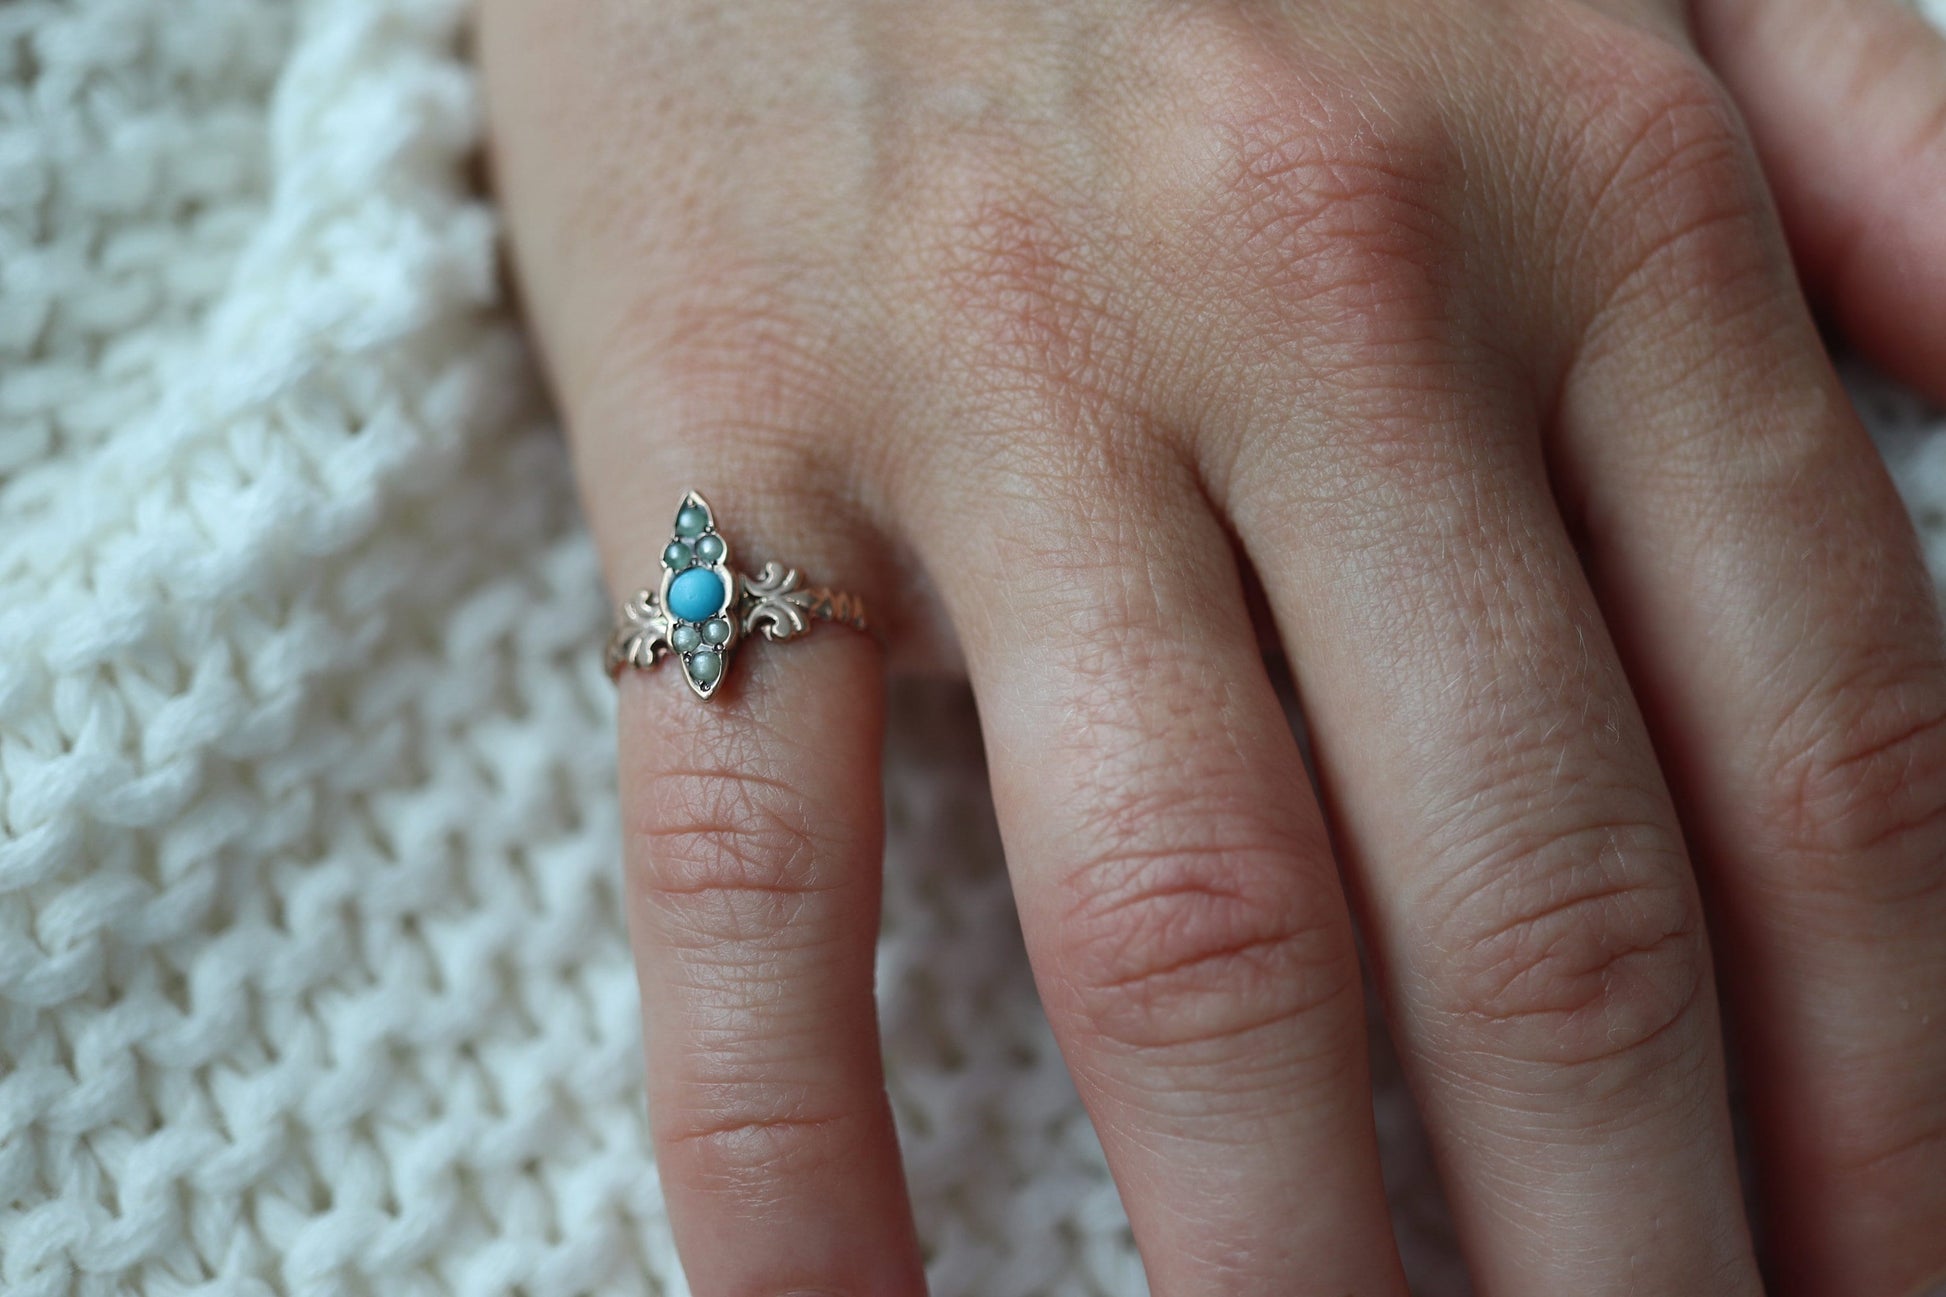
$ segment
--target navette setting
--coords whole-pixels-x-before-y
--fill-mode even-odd
[[[735,649],[744,637],[761,632],[767,640],[784,641],[806,632],[812,620],[827,620],[862,630],[869,629],[861,599],[851,593],[804,585],[797,570],[771,561],[755,579],[736,572],[730,565],[730,546],[717,528],[713,510],[698,492],[685,491],[676,511],[671,536],[661,552],[662,575],[658,588],[638,590],[624,605],[606,651],[607,672],[616,680],[625,668],[650,669],[666,656],[679,659],[685,681],[699,699],[711,698],[727,676]]]

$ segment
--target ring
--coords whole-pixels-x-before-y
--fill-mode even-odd
[[[660,588],[639,590],[625,602],[605,653],[607,673],[617,682],[624,668],[651,669],[665,656],[680,658],[684,678],[698,698],[709,699],[725,679],[733,652],[744,637],[759,634],[777,643],[802,635],[816,619],[868,630],[863,600],[852,593],[804,584],[798,570],[769,561],[755,578],[731,568],[728,541],[717,529],[712,509],[699,493],[686,490],[677,509],[671,536],[663,550]]]

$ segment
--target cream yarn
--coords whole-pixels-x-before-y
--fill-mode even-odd
[[[466,187],[479,104],[458,48],[458,0],[14,0],[0,7],[0,1290],[11,1296],[683,1293],[643,1132],[635,990],[619,913],[608,687],[597,666],[607,612],[567,471],[495,280],[492,215]],[[899,697],[882,995],[892,1085],[940,1297],[1139,1294],[1141,1282],[1121,1211],[1038,1012],[1017,945],[964,697],[921,688]],[[1459,1292],[1431,1182],[1396,1084],[1379,1096],[1404,1244],[1427,1295]],[[1875,385],[1866,394],[1945,571],[1946,437],[1915,402]]]

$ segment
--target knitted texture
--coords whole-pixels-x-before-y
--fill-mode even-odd
[[[609,686],[597,662],[609,615],[563,454],[495,275],[493,218],[468,184],[480,123],[476,84],[461,58],[459,0],[14,0],[0,7],[0,1290],[11,1296],[685,1293],[646,1145],[636,992],[621,915]],[[881,997],[889,1078],[939,1297],[1142,1293],[1125,1218],[1039,1011],[1012,916],[969,703],[959,689],[904,689],[895,700]],[[1378,1106],[1403,1249],[1423,1295],[1463,1292],[1423,1146],[1381,1040]],[[1936,570],[1946,571],[1946,431],[1912,399],[1861,376],[1857,387],[1925,530]]]

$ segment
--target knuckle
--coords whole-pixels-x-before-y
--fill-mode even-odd
[[[1870,669],[1816,690],[1790,712],[1775,741],[1774,817],[1794,858],[1804,862],[1799,882],[1810,890],[1889,906],[1946,896],[1946,683],[1935,666],[1917,670]]]
[[[863,1114],[809,1112],[780,1098],[766,1103],[745,1092],[754,1087],[735,1086],[737,1102],[685,1113],[656,1125],[655,1138],[658,1160],[681,1182],[693,1189],[748,1194],[770,1185],[783,1185],[844,1158]]]
[[[1116,304],[1105,252],[1087,231],[1105,225],[1103,216],[1076,209],[1079,196],[1057,196],[1036,180],[1033,166],[1019,159],[1020,147],[962,135],[947,138],[919,167],[916,252],[918,278],[954,340],[955,363],[988,387],[1013,388],[1043,399],[1051,390],[1090,408],[1108,404],[1133,350],[1130,324]]]
[[[696,439],[716,439],[770,466],[781,481],[800,475],[829,476],[825,462],[852,423],[846,360],[833,340],[858,332],[835,305],[821,303],[814,312],[787,285],[721,262],[695,269],[687,286],[660,293],[632,293],[611,319],[599,321],[587,348],[563,348],[562,363],[576,367],[563,374],[562,391],[577,398],[572,417],[593,427],[626,428],[640,425],[644,408],[657,411],[658,423]]]
[[[1680,845],[1661,824],[1645,819],[1577,824],[1570,828],[1518,822],[1500,829],[1485,849],[1478,849],[1428,905],[1442,916],[1433,923],[1429,947],[1437,952],[1432,987],[1439,1015],[1490,1058],[1518,1064],[1546,1063],[1573,1072],[1626,1060],[1652,1064],[1660,1052],[1651,1047],[1691,1016],[1709,983],[1706,944]]]
[[[1892,21],[1852,25],[1845,29],[1845,53],[1856,110],[1886,124],[1890,146],[1884,162],[1896,170],[1924,173],[1946,161],[1946,58],[1942,58],[1935,33],[1918,14],[1902,14]]]
[[[1481,372],[1480,321],[1495,309],[1481,300],[1467,226],[1473,197],[1460,142],[1449,126],[1451,108],[1419,75],[1385,62],[1356,77],[1300,50],[1272,46],[1246,21],[1212,6],[1185,6],[1148,57],[1182,110],[1150,121],[1126,152],[1136,160],[1134,184],[1161,232],[1147,270],[1168,298],[1206,304],[1209,319],[1219,321],[1225,362],[1288,372],[1295,358],[1306,381],[1330,396],[1336,425],[1358,441],[1345,449],[1422,463],[1427,445],[1449,448],[1446,432],[1471,389],[1458,376]],[[1252,454],[1288,454],[1288,439],[1265,438],[1246,447]]]
[[[1305,299],[1330,301],[1345,306],[1346,324],[1375,313],[1379,319],[1396,319],[1401,305],[1415,309],[1406,318],[1418,319],[1437,271],[1427,254],[1434,241],[1425,234],[1438,218],[1426,205],[1424,180],[1412,171],[1408,154],[1373,149],[1366,139],[1329,130],[1313,131],[1304,123],[1273,119],[1237,123],[1229,174],[1220,198],[1229,208],[1238,247],[1261,267],[1260,280],[1273,283],[1286,274]]]
[[[1181,796],[1153,798],[1112,812],[1122,825],[1112,841],[1066,871],[1055,968],[1065,1004],[1103,1041],[1131,1050],[1230,1051],[1274,1025],[1311,1017],[1358,995],[1358,974],[1342,903],[1330,881],[1294,863],[1294,853],[1270,834],[1244,832],[1231,842],[1170,843],[1185,815]],[[1319,1031],[1321,1052],[1341,1043],[1342,1029]]]
[[[1881,122],[1885,131],[1879,165],[1892,175],[1936,175],[1946,168],[1946,68],[1933,33],[1925,28],[1925,20],[1915,15],[1901,15],[1902,22],[1853,24],[1847,33],[1851,109],[1860,119]],[[1865,204],[1858,204],[1838,218],[1825,246],[1809,249],[1828,266],[1828,282],[1844,283],[1872,253],[1880,228]],[[1761,11],[1766,7],[1753,3],[1749,8]]]
[[[1898,171],[1920,174],[1937,174],[1946,164],[1946,77],[1941,77],[1938,47],[1927,32],[1924,39],[1898,42],[1900,48],[1883,56],[1884,64],[1898,63],[1900,72],[1906,73],[1919,83],[1915,92],[1921,106],[1910,114],[1911,124],[1905,136],[1902,149],[1895,155]],[[1885,83],[1913,84],[1904,77],[1894,77],[1887,71]],[[1914,64],[1924,61],[1925,67],[1915,69]]]
[[[1580,250],[1598,272],[1591,281],[1604,286],[1604,307],[1647,293],[1721,295],[1738,284],[1768,284],[1773,241],[1767,228],[1765,191],[1733,104],[1716,78],[1693,54],[1645,31],[1616,36],[1611,30],[1578,63],[1571,110],[1557,146],[1557,165],[1568,179],[1570,227],[1581,229]]]
[[[820,925],[801,923],[806,910],[842,885],[825,876],[822,853],[807,808],[811,803],[790,786],[726,766],[718,768],[659,772],[653,781],[647,809],[633,829],[642,848],[637,855],[639,894],[655,915],[665,939],[683,945],[756,944],[767,948],[812,937]]]
[[[1279,319],[1329,325],[1325,332],[1358,355],[1389,355],[1417,349],[1445,316],[1451,250],[1461,239],[1457,218],[1458,154],[1435,101],[1403,73],[1383,71],[1356,81],[1323,71],[1324,63],[1267,47],[1260,36],[1232,18],[1207,17],[1170,28],[1174,38],[1162,57],[1195,112],[1158,129],[1163,141],[1147,154],[1158,171],[1150,187],[1191,204],[1174,225],[1195,241],[1187,268],[1245,306],[1255,305]]]
[[[778,391],[795,403],[828,385],[830,367],[802,311],[778,285],[737,283],[738,275],[711,275],[707,295],[700,300],[678,299],[665,303],[667,337],[646,337],[643,345],[654,344],[675,389],[703,396],[722,392],[726,406],[765,405],[764,397]],[[638,359],[624,347],[621,364]]]

